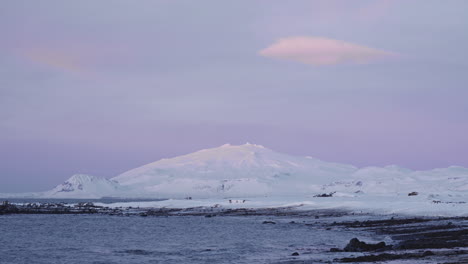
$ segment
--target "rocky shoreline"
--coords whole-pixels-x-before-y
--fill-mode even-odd
[[[29,203],[13,204],[5,201],[0,203],[0,215],[11,214],[92,214],[118,216],[156,217],[183,216],[223,217],[234,216],[258,216],[300,219],[304,221],[290,221],[288,225],[304,225],[327,230],[357,231],[364,234],[374,234],[379,237],[385,236],[391,238],[391,243],[380,242],[376,243],[371,243],[363,241],[358,237],[351,239],[348,244],[341,247],[330,248],[329,252],[342,257],[333,258],[333,263],[351,263],[391,261],[402,260],[426,260],[432,263],[454,264],[468,263],[468,217],[434,217],[376,216],[341,210],[298,210],[294,207],[270,208],[251,209],[247,208],[226,208],[214,206],[208,207],[178,208],[142,208],[124,207],[112,208],[104,206],[98,206],[90,202],[82,202],[73,204],[61,203]],[[280,263],[286,264],[305,263],[317,263],[316,260],[308,260],[305,256],[312,253],[305,251],[291,253],[292,259]],[[276,224],[275,220],[265,220],[262,224]]]
[[[332,226],[340,226],[352,229],[359,229],[366,232],[371,232],[381,235],[390,236],[394,242],[392,245],[387,245],[383,242],[375,244],[368,244],[355,238],[342,250],[348,252],[367,252],[362,255],[337,259],[340,262],[368,262],[411,259],[419,259],[423,258],[436,261],[436,263],[468,263],[468,217],[458,217],[446,218],[440,217],[438,218],[406,218],[396,219],[394,218],[382,220],[333,223]],[[340,249],[330,249],[333,251],[341,251]],[[443,259],[452,259],[447,262]]]
[[[349,212],[342,210],[319,210],[307,211],[297,210],[297,207],[259,208],[227,208],[215,205],[207,207],[203,206],[187,208],[156,208],[124,207],[109,207],[97,205],[91,202],[81,202],[73,204],[69,204],[61,202],[57,203],[52,203],[48,202],[44,203],[22,203],[18,204],[5,201],[0,203],[0,215],[11,214],[94,214],[124,216],[139,216],[143,217],[152,216],[202,216],[206,217],[227,216],[259,216],[263,215],[276,216],[309,216],[317,218],[322,217],[337,217],[347,215]]]

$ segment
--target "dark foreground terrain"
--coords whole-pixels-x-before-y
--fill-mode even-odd
[[[413,259],[425,259],[434,260],[434,263],[468,263],[468,218],[392,218],[383,220],[374,220],[334,223],[333,226],[342,226],[349,229],[357,229],[391,237],[393,241],[390,245],[383,242],[371,244],[360,241],[356,238],[351,240],[343,249],[331,249],[332,251],[361,252],[367,253],[357,256],[348,257],[337,259],[341,262],[368,262]]]
[[[129,222],[142,222],[135,219],[147,219],[144,224],[154,224],[163,220],[178,229],[178,219],[184,219],[184,228],[192,227],[191,231],[205,225],[209,228],[214,223],[213,229],[219,228],[217,232],[206,234],[210,236],[220,236],[220,240],[211,242],[221,245],[234,237],[227,229],[240,230],[252,228],[243,235],[247,236],[254,231],[259,233],[252,238],[251,249],[244,249],[242,233],[234,233],[239,236],[230,249],[222,247],[208,248],[199,258],[191,259],[200,252],[188,253],[177,260],[171,258],[172,251],[156,253],[148,249],[122,248],[118,252],[132,255],[135,262],[128,260],[121,262],[117,259],[93,263],[150,263],[169,263],[174,260],[186,263],[201,263],[210,260],[220,263],[255,263],[388,263],[468,263],[468,217],[420,217],[382,216],[354,213],[349,211],[329,210],[302,211],[295,208],[229,209],[218,207],[199,207],[182,209],[154,208],[110,208],[87,202],[73,204],[59,203],[32,203],[12,204],[5,201],[0,204],[0,215],[14,215],[23,219],[22,215],[70,215],[75,223],[81,221],[80,215],[91,216],[101,225],[101,219],[107,219],[111,222],[122,217],[130,217]],[[32,227],[39,231],[43,218],[28,218]],[[11,257],[6,263],[23,263],[24,259]],[[243,255],[250,250],[255,254],[264,256],[258,258]],[[203,243],[199,237],[188,237]],[[189,239],[179,234],[181,241]],[[169,236],[167,244],[175,242]],[[125,221],[117,221],[125,227]],[[141,238],[143,243],[150,238]],[[171,227],[165,233],[173,232]],[[14,232],[9,229],[2,232]],[[44,258],[44,263],[51,261]],[[41,240],[40,234],[36,239]],[[181,246],[180,250],[187,250]]]

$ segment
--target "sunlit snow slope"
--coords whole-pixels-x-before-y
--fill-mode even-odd
[[[190,196],[199,197],[285,195],[294,194],[304,194],[318,191],[323,184],[348,178],[358,169],[352,166],[325,162],[308,157],[297,157],[275,152],[260,145],[248,144],[237,146],[227,144],[220,147],[198,151],[190,154],[168,159],[163,159],[123,173],[113,179],[122,185],[141,190],[145,193],[152,194],[162,197],[173,197]]]

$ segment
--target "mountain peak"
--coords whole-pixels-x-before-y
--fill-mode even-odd
[[[63,197],[67,197],[69,196],[74,197],[81,196],[85,197],[98,196],[96,197],[105,196],[111,196],[119,187],[118,183],[114,181],[103,178],[85,174],[75,174],[63,183],[57,186],[46,194],[50,196]]]
[[[248,157],[252,158],[256,155],[263,155],[269,153],[273,153],[273,151],[261,145],[247,143],[242,145],[232,145],[228,143],[217,147],[204,149],[188,154],[180,156],[170,159],[163,159],[165,162],[177,160],[185,160],[190,162],[194,161],[209,160],[225,160],[236,161],[243,160]]]
[[[65,182],[68,182],[74,184],[78,184],[86,182],[92,182],[96,180],[97,180],[101,179],[98,177],[86,174],[74,174]]]
[[[54,190],[54,191],[59,192],[71,192],[77,190],[83,190],[83,186],[89,184],[89,183],[98,181],[100,178],[93,176],[85,174],[75,174],[72,176],[67,180],[63,183],[57,186]]]
[[[222,145],[218,148],[254,148],[265,149],[265,147],[261,145],[256,144],[252,144],[248,142],[242,145],[233,145],[229,143]]]

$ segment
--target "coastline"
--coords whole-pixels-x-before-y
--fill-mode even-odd
[[[349,250],[348,245],[342,244],[335,248],[329,248],[328,252],[321,252],[331,257],[333,263],[339,263],[343,262],[352,263],[388,261],[402,261],[421,260],[434,261],[434,263],[468,263],[468,216],[415,216],[392,214],[375,214],[346,209],[323,209],[307,210],[297,206],[265,208],[226,208],[221,206],[174,208],[108,207],[86,202],[75,204],[53,203],[26,203],[19,205],[2,202],[0,214],[9,215],[21,215],[40,214],[59,215],[63,214],[74,215],[87,215],[123,217],[202,217],[206,218],[221,217],[255,217],[265,220],[258,224],[269,225],[283,224],[285,228],[291,228],[298,225],[333,232],[350,232],[360,234],[356,239],[365,245],[385,244],[379,248],[372,247],[356,248]],[[306,249],[294,251],[287,260],[281,260],[276,263],[317,263],[315,259],[309,257],[313,252]]]

